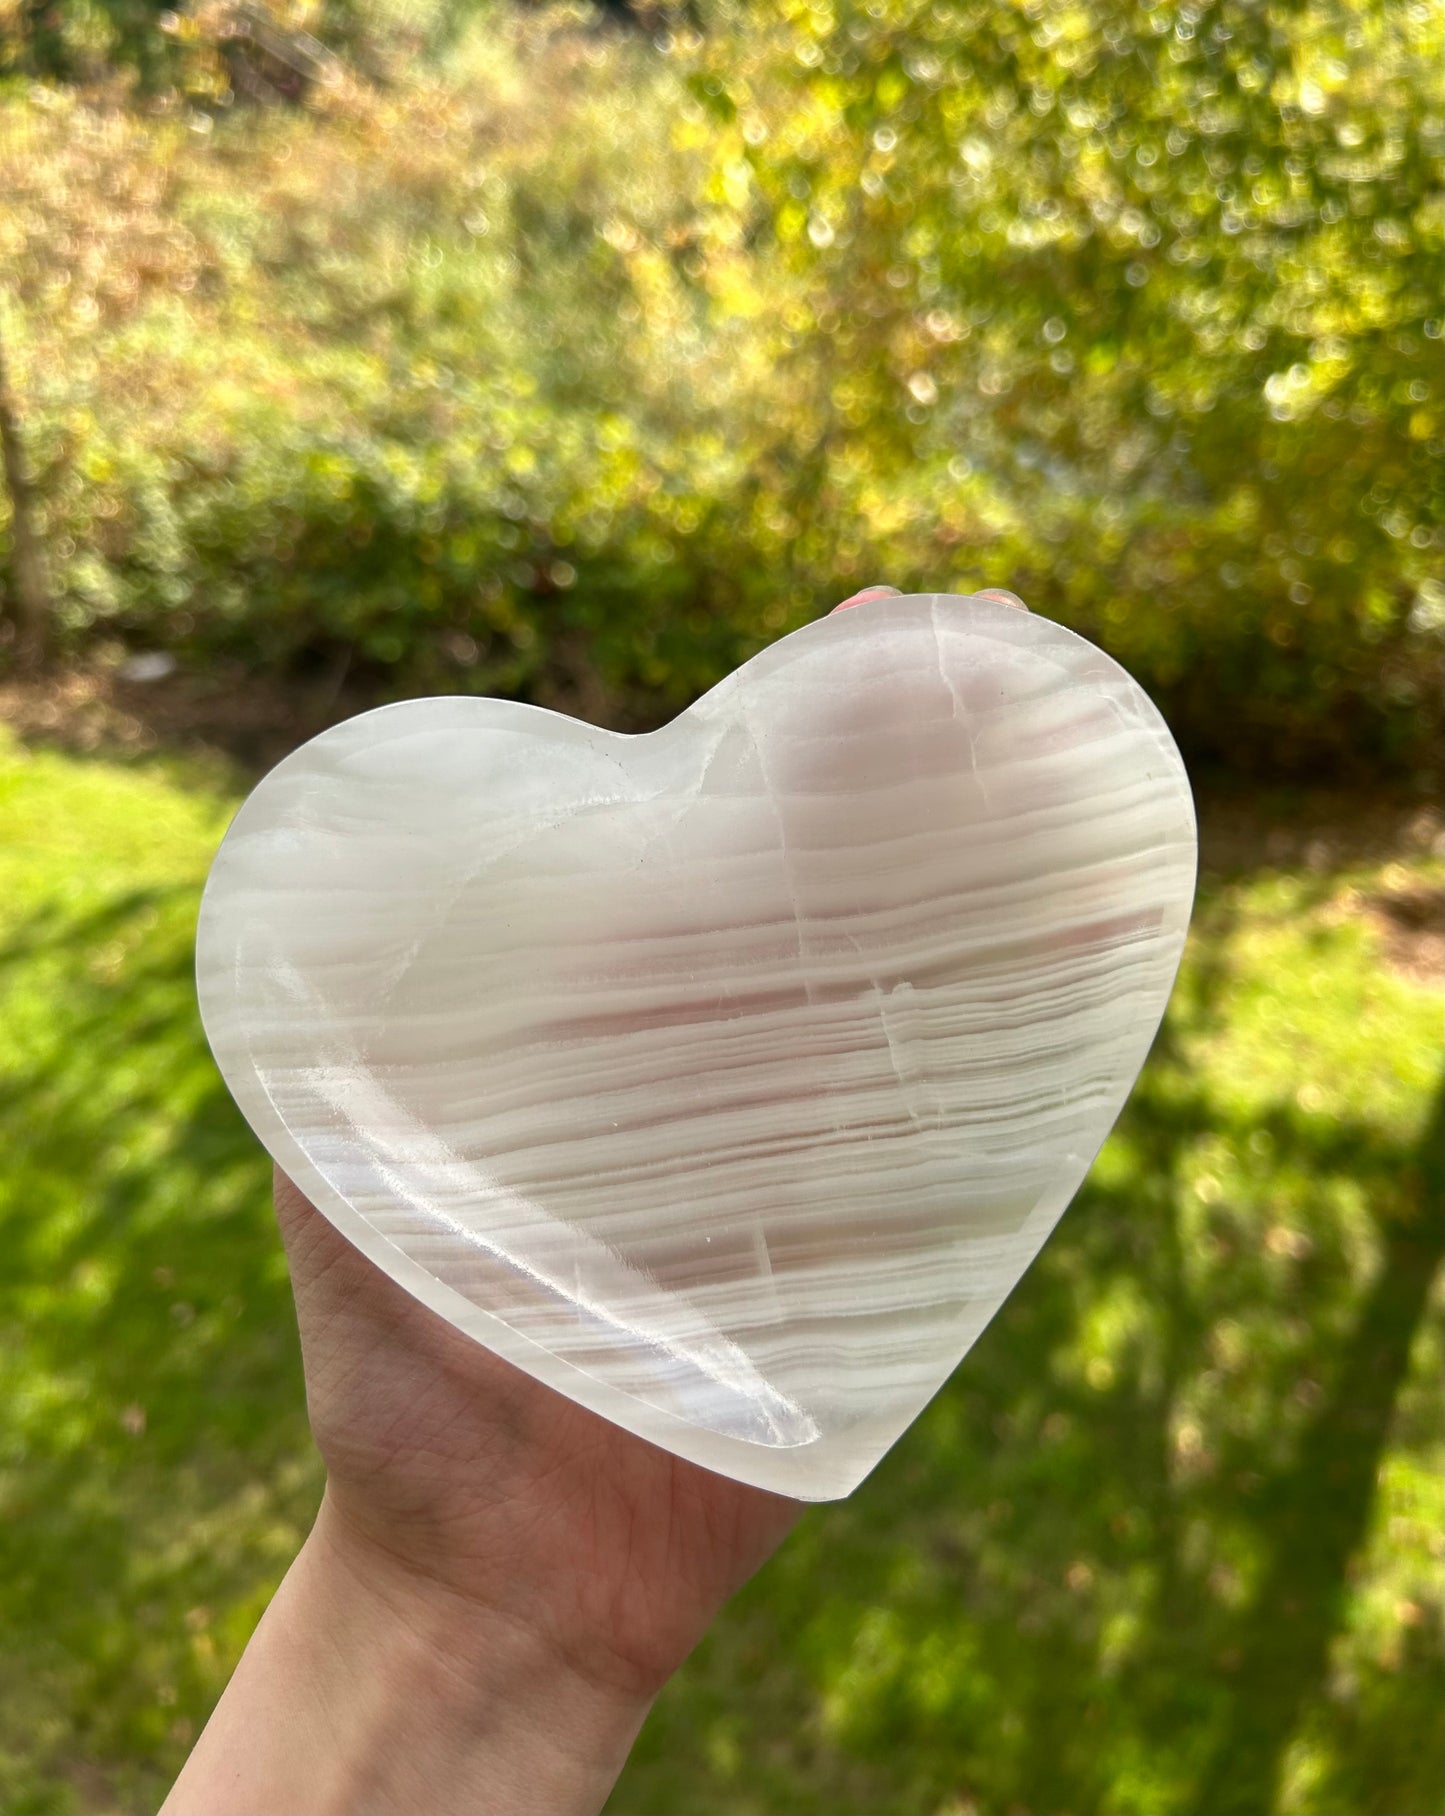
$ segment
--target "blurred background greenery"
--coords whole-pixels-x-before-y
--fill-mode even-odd
[[[418,690],[506,692],[632,730],[659,722],[764,643],[870,580],[929,590],[1005,584],[1123,660],[1163,706],[1197,777],[1206,844],[1200,909],[1181,987],[1135,1098],[1057,1237],[924,1421],[848,1504],[815,1512],[666,1693],[613,1800],[625,1812],[1239,1813],[1439,1811],[1445,1796],[1442,1646],[1439,667],[1442,642],[1441,10],[1437,0],[690,0],[684,5],[541,8],[503,0],[0,0],[0,1125],[0,1805],[11,1812],[140,1808],[173,1773],[301,1535],[319,1493],[264,1165],[204,1052],[189,973],[196,894],[227,817],[259,766],[348,710]]]

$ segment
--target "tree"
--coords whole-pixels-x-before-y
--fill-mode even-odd
[[[11,388],[3,331],[0,331],[0,466],[10,510],[9,602],[16,630],[17,652],[22,662],[36,661],[46,649],[50,616],[47,584],[41,543],[35,522],[34,495],[24,445],[18,408]]]

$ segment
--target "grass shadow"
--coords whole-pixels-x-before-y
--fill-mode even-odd
[[[1228,887],[1204,902],[1187,974],[1138,1088],[1074,1208],[964,1366],[878,1471],[848,1502],[818,1510],[726,1614],[657,1707],[610,1807],[629,1816],[762,1812],[1136,1812],[1140,1816],[1299,1809],[1383,1816],[1438,1807],[1441,1663],[1436,1627],[1421,1618],[1383,1664],[1362,1653],[1359,1573],[1379,1517],[1381,1475],[1436,1443],[1432,1284],[1440,1269],[1440,1097],[1418,1129],[1393,1110],[1426,1097],[1388,1078],[1390,1115],[1335,1027],[1267,1089],[1298,1005],[1379,994],[1370,956],[1332,922],[1303,923],[1332,889],[1324,874],[1262,898]],[[0,1806],[17,1813],[149,1803],[188,1746],[306,1525],[321,1479],[308,1442],[291,1301],[269,1204],[268,1168],[207,1055],[195,1008],[191,942],[199,877],[73,888],[69,856],[31,911],[13,912],[0,956],[0,1253],[0,1368],[5,1372],[0,1458]],[[1416,1594],[1389,1556],[1369,1562],[1376,1599]],[[1267,977],[1271,1015],[1246,1039],[1243,1006]],[[1323,1108],[1307,1109],[1293,1072],[1340,1087]],[[1402,1044],[1427,1019],[1411,1007],[1387,1025]],[[1299,1792],[1300,1737],[1313,1749],[1314,1775]],[[1336,1694],[1346,1653],[1359,1693]]]
[[[0,1652],[0,1687],[9,1735],[28,1725],[32,1744],[15,1760],[0,1739],[0,1804],[15,1812],[105,1801],[154,1797],[159,1771],[184,1748],[302,1530],[320,1479],[307,1447],[298,1352],[286,1276],[269,1209],[268,1168],[209,1059],[196,1016],[192,967],[194,884],[137,889],[90,906],[39,909],[14,929],[0,956],[6,1035],[0,1072],[0,1143],[6,1154],[0,1245],[7,1257],[0,1321],[8,1393],[0,1467],[0,1567],[7,1638]]]
[[[1368,1116],[1304,1111],[1295,1096],[1260,1099],[1197,1060],[1232,1015],[1234,922],[1229,900],[1207,905],[1191,969],[1115,1135],[1069,1215],[966,1363],[895,1452],[847,1503],[815,1512],[665,1695],[609,1808],[618,1812],[861,1811],[1239,1813],[1297,1809],[1290,1777],[1302,1732],[1330,1724],[1331,1658],[1354,1618],[1355,1586],[1391,1441],[1431,1444],[1437,1391],[1424,1360],[1425,1408],[1401,1434],[1402,1389],[1434,1331],[1427,1310],[1441,1260],[1438,1094],[1423,1128],[1398,1134]],[[1444,1666],[1428,1615],[1375,1691],[1316,1742],[1310,1810],[1385,1816],[1439,1807]],[[754,1686],[743,1715],[729,1687]]]

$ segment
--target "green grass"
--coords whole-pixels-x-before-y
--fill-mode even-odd
[[[1442,1806],[1439,1007],[1435,991],[1391,972],[1358,901],[1380,886],[1378,868],[1258,870],[1208,880],[1184,977],[1149,1068],[1085,1190],[1031,1273],[927,1415],[850,1502],[811,1512],[782,1554],[736,1602],[658,1706],[610,1807],[626,1816],[764,1812],[1137,1812],[1141,1816],[1258,1816],[1267,1811],[1421,1816]],[[0,1806],[11,1813],[146,1806],[178,1764],[304,1529],[317,1496],[286,1280],[267,1202],[267,1170],[210,1065],[194,1011],[190,947],[198,888],[235,796],[221,772],[0,747]],[[1406,855],[1389,884],[1438,876],[1438,864]]]

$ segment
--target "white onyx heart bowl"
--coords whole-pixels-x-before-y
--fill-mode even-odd
[[[227,1085],[271,1156],[358,1248],[428,1307],[542,1382],[654,1444],[735,1479],[811,1501],[846,1495],[875,1465],[956,1367],[1059,1220],[1126,1099],[1162,1016],[1187,934],[1197,843],[1189,784],[1165,723],[1133,679],[1084,639],[996,600],[936,595],[881,598],[813,623],[766,649],[662,730],[625,737],[526,705],[473,697],[425,698],[365,713],[311,740],[267,775],[238,812],[209,874],[197,937],[204,1025]]]

